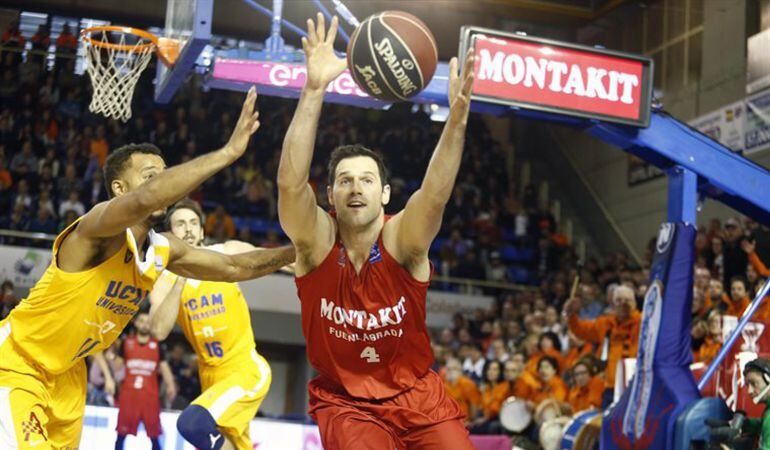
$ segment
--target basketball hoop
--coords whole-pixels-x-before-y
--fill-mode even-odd
[[[81,33],[86,48],[87,70],[93,86],[93,95],[88,109],[92,112],[127,122],[131,117],[131,102],[136,84],[141,74],[148,65],[153,53],[156,53],[163,64],[171,67],[178,54],[178,41],[172,39],[160,38],[149,32],[135,28],[116,26],[98,26],[85,29]]]

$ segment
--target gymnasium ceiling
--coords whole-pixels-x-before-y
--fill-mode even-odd
[[[561,39],[572,40],[578,28],[600,21],[610,15],[637,8],[640,0],[375,0],[348,0],[344,2],[359,19],[383,10],[403,10],[421,17],[436,35],[442,59],[446,59],[457,52],[459,30],[462,25],[468,24],[512,31],[523,30],[533,34]],[[0,6],[72,16],[83,16],[109,19],[117,23],[138,26],[160,26],[164,23],[166,0],[0,0]],[[264,40],[268,36],[270,24],[267,18],[251,8],[242,0],[214,0],[214,33],[256,41]],[[284,17],[298,25],[303,26],[304,20],[318,11],[311,0],[285,0]],[[283,32],[288,42],[294,43],[296,39],[291,33]],[[271,0],[255,0],[271,9]],[[332,3],[328,0],[322,0],[328,6]]]

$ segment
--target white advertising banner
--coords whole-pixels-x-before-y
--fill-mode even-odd
[[[734,151],[739,152],[744,150],[744,127],[746,114],[744,101],[739,101],[723,107],[717,110],[696,118],[689,123],[692,127],[724,145]]]
[[[262,450],[323,450],[317,426],[283,422],[264,419],[253,419],[250,426],[250,435],[255,448]],[[79,450],[101,450],[114,447],[118,410],[114,408],[106,407],[86,406],[84,423]],[[176,423],[179,416],[179,412],[162,412],[161,417],[161,424],[163,432],[160,438],[161,447],[166,450],[194,450],[193,446],[185,442],[176,429]],[[125,442],[125,448],[133,450],[151,450],[151,444],[141,424],[137,436],[128,436]]]
[[[0,246],[0,281],[9,280],[18,288],[29,289],[38,281],[43,274],[50,263],[52,254],[50,250],[10,246]]]
[[[770,90],[766,90],[746,98],[746,107],[747,111],[746,118],[745,143],[744,154],[750,154],[770,147]]]

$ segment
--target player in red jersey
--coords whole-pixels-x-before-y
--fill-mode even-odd
[[[472,449],[459,406],[446,394],[440,377],[430,369],[433,358],[425,322],[427,290],[432,272],[427,250],[440,229],[444,208],[451,194],[461,160],[469,111],[474,57],[470,52],[459,77],[456,57],[450,63],[449,116],[420,189],[412,195],[403,211],[386,218],[383,208],[390,196],[386,170],[379,155],[357,144],[336,149],[330,158],[328,197],[335,213],[330,214],[317,206],[315,194],[308,182],[316,131],[326,88],[346,67],[345,61],[334,54],[333,46],[338,23],[335,17],[327,33],[322,14],[314,21],[308,20],[308,37],[302,41],[307,58],[307,79],[283,146],[278,174],[280,223],[297,250],[296,280],[309,359],[320,374],[309,385],[311,416],[318,422],[324,448],[337,450],[450,449]]]
[[[176,387],[172,373],[168,364],[164,359],[162,350],[157,340],[151,337],[150,318],[147,312],[139,312],[133,321],[137,333],[126,338],[122,346],[122,356],[125,361],[126,375],[121,384],[118,399],[119,409],[115,450],[123,450],[126,435],[136,435],[139,423],[143,421],[146,432],[152,443],[152,450],[160,450],[159,437],[162,432],[160,422],[160,406],[158,380],[159,371],[166,386],[166,399],[171,400],[176,396]],[[114,390],[114,382],[107,369],[105,373],[107,391]],[[97,363],[101,364],[103,357],[100,352],[96,358]]]

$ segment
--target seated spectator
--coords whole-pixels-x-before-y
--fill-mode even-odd
[[[82,216],[85,212],[85,207],[79,198],[79,191],[75,190],[70,190],[68,196],[66,200],[60,203],[58,214],[59,214],[59,217],[64,217],[68,211],[74,211],[77,217]]]
[[[578,315],[581,307],[580,299],[571,299],[565,304],[564,309],[568,317],[569,330],[578,337],[598,346],[604,345],[605,338],[608,338],[608,350],[605,383],[605,390],[602,407],[606,407],[611,402],[615,381],[615,374],[618,361],[627,358],[636,357],[638,343],[639,327],[641,320],[641,315],[637,310],[636,298],[633,290],[626,286],[618,286],[612,294],[611,302],[613,306],[613,313],[602,316],[593,321],[581,320]]]
[[[568,332],[569,342],[568,346],[569,350],[567,354],[564,358],[565,367],[573,367],[578,360],[590,355],[595,355],[596,347],[595,345],[579,338],[573,332]]]
[[[30,221],[29,227],[29,231],[55,235],[58,229],[58,225],[56,221],[50,213],[47,207],[39,207],[35,218]],[[42,242],[41,245],[46,247],[50,245],[48,242]]]
[[[462,374],[462,367],[458,359],[450,357],[447,361],[444,378],[444,384],[446,393],[456,401],[467,418],[475,417],[480,405],[480,393],[474,382],[469,378]]]
[[[508,268],[501,262],[501,254],[497,251],[492,251],[489,256],[489,262],[486,267],[486,279],[490,281],[501,282],[505,282]]]
[[[68,164],[64,169],[64,177],[60,178],[56,181],[56,190],[60,192],[70,192],[75,191],[79,192],[83,190],[83,183],[78,177],[74,164]]]
[[[708,334],[704,339],[696,356],[695,361],[710,364],[722,346],[722,313],[717,309],[712,309],[707,318]]]
[[[526,369],[532,374],[537,374],[540,359],[546,356],[553,358],[556,361],[558,370],[565,368],[564,359],[561,353],[561,344],[558,336],[554,333],[549,331],[541,334],[538,339],[538,347],[536,353],[530,356]]]
[[[23,206],[27,211],[32,207],[33,197],[30,191],[29,186],[29,182],[25,179],[21,179],[17,184],[17,191],[13,201],[14,208],[18,205]]]
[[[566,384],[559,375],[559,368],[557,360],[549,356],[543,356],[539,361],[537,368],[537,379],[538,385],[533,395],[532,401],[535,407],[547,399],[553,399],[561,403],[566,401],[567,397],[568,389]]]
[[[103,175],[101,171],[95,171],[90,183],[86,183],[84,195],[88,203],[87,207],[90,208],[103,201],[107,200],[107,193],[105,186],[104,187]]]
[[[486,361],[479,345],[475,344],[468,345],[468,354],[464,361],[462,366],[463,372],[475,382],[480,382],[483,378],[484,368]]]
[[[604,391],[604,382],[600,377],[595,374],[594,366],[586,359],[581,359],[573,366],[572,371],[573,386],[569,391],[567,397],[567,402],[571,407],[574,414],[584,410],[601,407],[603,391]]]
[[[721,303],[727,303],[729,299],[724,291],[724,286],[721,280],[722,279],[712,278],[709,283],[709,289],[704,303],[707,305],[711,305],[712,307]]]
[[[503,380],[503,373],[501,363],[495,360],[488,360],[485,366],[484,373],[484,379],[481,385],[480,392],[481,404],[481,417],[476,418],[473,422],[472,433],[485,434],[496,434],[503,431],[499,422],[499,415],[502,404],[508,396],[507,389],[507,384]]]
[[[223,242],[226,240],[235,238],[236,231],[233,219],[225,210],[223,206],[220,204],[216,206],[215,211],[206,218],[205,229],[205,234],[213,239],[217,242]]]
[[[496,360],[503,363],[509,359],[509,355],[506,347],[504,339],[500,338],[494,338],[491,343],[489,349],[487,353],[487,359],[491,359]]]
[[[109,150],[109,144],[106,138],[106,130],[104,125],[101,124],[96,127],[96,134],[90,141],[89,147],[90,149],[90,155],[98,160],[99,167],[103,167]]]
[[[57,214],[53,202],[51,198],[49,190],[42,190],[38,197],[38,209],[45,208],[48,212],[50,217],[56,220]]]
[[[504,390],[506,398],[511,396],[529,401],[533,400],[535,392],[538,387],[537,379],[524,370],[524,365],[522,361],[514,357],[504,364],[504,384],[497,387],[498,390]],[[520,352],[518,355],[523,356]]]
[[[70,53],[74,55],[77,49],[78,41],[76,37],[72,34],[71,29],[69,23],[65,23],[60,34],[55,41],[57,53]]]
[[[16,204],[10,216],[5,216],[1,222],[0,220],[0,228],[13,231],[21,231],[25,232],[28,231],[29,223],[26,213],[27,210],[23,204]],[[27,245],[28,241],[26,239],[15,237],[3,237],[2,242],[8,245],[15,245],[20,246]]]
[[[22,143],[21,151],[15,155],[11,161],[10,169],[12,173],[16,174],[19,173],[23,173],[24,175],[37,172],[38,162],[37,157],[34,155],[31,141],[28,140]]]
[[[741,276],[733,276],[730,281],[731,288],[730,293],[730,297],[723,301],[720,307],[726,315],[741,317],[743,313],[750,303],[748,296],[747,283],[745,278]]]

